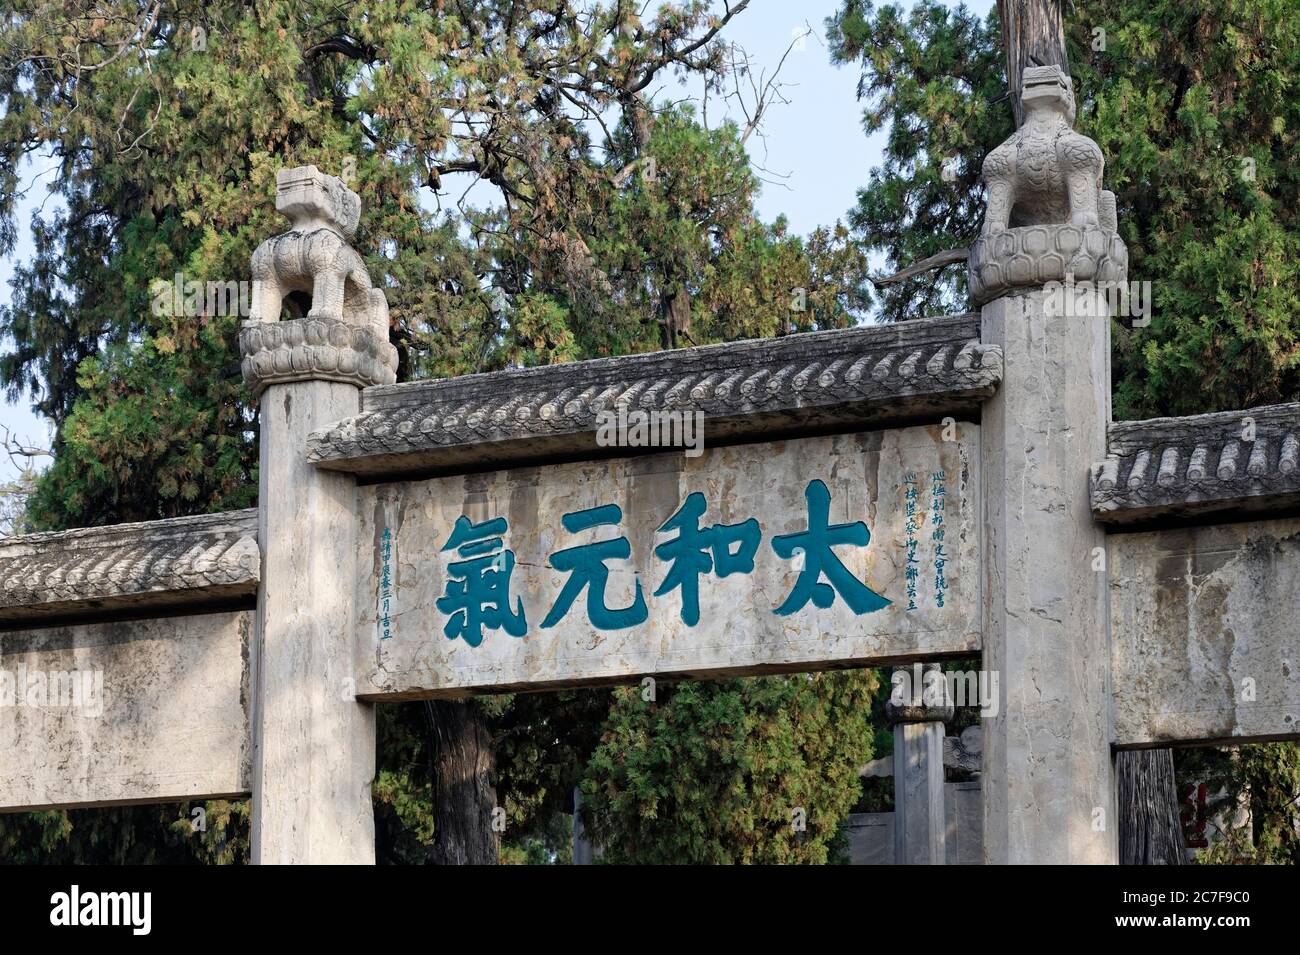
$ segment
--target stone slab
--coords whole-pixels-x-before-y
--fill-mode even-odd
[[[983,820],[981,782],[977,780],[960,783],[945,783],[943,800],[946,829],[944,865],[978,865],[983,863]],[[895,827],[897,820],[895,811],[874,813],[855,813],[847,816],[842,826],[848,841],[850,865],[895,865]]]
[[[894,865],[894,837],[895,814],[891,812],[875,813],[855,813],[848,816],[843,824],[843,829],[848,841],[849,865]]]
[[[245,611],[0,632],[0,811],[153,802],[239,796],[250,791],[251,767],[248,654],[254,623],[254,613]]]
[[[972,654],[980,649],[978,426],[962,423],[956,440],[945,441],[940,425],[714,448],[693,459],[678,452],[604,462],[580,463],[360,487],[358,589],[359,698],[453,698],[474,692],[548,688],[630,680],[643,675],[707,677],[887,663]],[[509,605],[521,598],[527,630],[520,638],[489,628],[478,646],[444,635],[449,617],[434,605],[447,586],[449,555],[441,551],[461,515],[476,523],[503,516],[509,521],[503,545],[515,554]],[[817,480],[830,490],[830,524],[865,522],[871,534],[868,546],[840,545],[834,551],[850,573],[891,603],[882,608],[856,615],[839,594],[826,609],[808,603],[788,615],[776,615],[800,576],[794,561],[777,556],[772,537],[803,531],[808,521],[807,487]],[[693,491],[707,499],[701,526],[758,520],[762,534],[752,572],[699,578],[700,622],[690,627],[682,621],[680,589],[655,596],[670,566],[652,551],[678,534],[656,532]],[[630,542],[630,560],[611,560],[607,604],[618,609],[634,604],[634,585],[640,580],[649,618],[624,630],[598,629],[587,618],[584,593],[553,629],[539,628],[568,577],[548,564],[554,551],[621,535]],[[908,549],[905,473],[918,477],[914,530],[918,575],[916,607],[910,610],[905,573]],[[570,533],[561,526],[563,515],[607,503],[622,507],[621,525]],[[943,606],[938,606],[933,510],[935,496],[945,499],[945,590]],[[390,572],[388,637],[380,625],[384,564]],[[944,495],[935,495],[933,475],[942,469]],[[392,549],[384,552],[385,531],[391,534]]]
[[[1116,744],[1122,747],[1300,738],[1300,519],[1292,518],[1115,535],[1108,540]]]

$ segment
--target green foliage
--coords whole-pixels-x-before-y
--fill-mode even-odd
[[[245,404],[242,386],[221,371],[228,362],[235,318],[217,318],[210,321],[177,323],[168,335],[161,335],[136,347],[114,346],[81,362],[77,383],[83,391],[61,429],[55,462],[43,474],[28,509],[34,523],[56,527],[75,515],[78,523],[97,524],[245,507],[256,503],[256,468],[249,456],[257,426]]]
[[[1114,401],[1117,418],[1186,414],[1294,400],[1300,397],[1300,178],[1295,158],[1300,127],[1300,23],[1293,0],[1214,0],[1198,3],[1079,0],[1067,15],[1067,41],[1078,106],[1077,129],[1099,142],[1106,159],[1105,185],[1116,193],[1121,231],[1130,251],[1130,280],[1152,283],[1154,319],[1146,329],[1115,324]],[[996,12],[983,24],[962,6],[951,12],[931,0],[921,0],[906,16],[894,5],[874,9],[867,0],[847,0],[828,25],[833,55],[838,62],[861,61],[866,130],[888,129],[885,166],[874,173],[850,219],[861,241],[900,268],[936,251],[969,245],[980,227],[983,200],[978,162],[1012,130]],[[962,307],[964,277],[952,269],[942,282],[923,277],[885,295],[883,313],[891,321]],[[957,156],[955,180],[944,183],[940,168],[944,156]]]
[[[1206,804],[1207,834],[1218,838],[1196,858],[1199,864],[1300,864],[1300,829],[1296,828],[1300,812],[1300,747],[1293,743],[1269,743],[1217,749],[1175,750],[1175,768],[1180,794],[1203,782],[1211,795]],[[1249,809],[1250,827],[1217,829],[1213,819],[1231,820],[1239,806]]]
[[[691,297],[694,314],[689,338],[697,344],[845,326],[866,309],[866,292],[860,288],[866,262],[841,226],[817,230],[806,243],[787,234],[784,219],[769,226],[757,221],[752,210],[759,184],[743,149],[740,131],[730,122],[710,131],[701,126],[689,105],[657,116],[646,149],[639,160],[627,128],[616,130],[610,168],[637,167],[615,194],[591,248],[594,259],[605,267],[619,309],[594,326],[584,354],[611,354],[657,347],[661,339],[655,326],[670,297],[684,290]]]
[[[857,300],[840,292],[859,255],[844,233],[822,232],[808,246],[753,219],[754,180],[734,126],[705,131],[688,109],[656,109],[638,90],[657,75],[681,68],[720,81],[723,48],[710,38],[720,26],[702,0],[665,8],[644,23],[624,5],[499,0],[448,10],[442,2],[361,3],[277,2],[258,5],[171,0],[142,29],[138,4],[117,0],[85,18],[72,6],[19,1],[0,33],[0,254],[13,249],[15,200],[24,156],[58,167],[50,186],[67,209],[32,223],[36,254],[16,269],[11,303],[1,309],[0,383],[12,400],[30,391],[36,410],[54,420],[56,461],[33,500],[32,520],[49,528],[157,518],[247,505],[256,482],[256,416],[239,376],[236,315],[157,313],[154,296],[178,273],[192,282],[245,280],[251,250],[284,225],[274,210],[274,174],[281,167],[310,162],[330,172],[351,171],[365,208],[357,244],[388,297],[401,378],[460,374],[658,348],[664,297],[683,289],[696,299],[697,336],[710,340],[782,330],[793,288],[806,288],[813,306],[794,320],[800,326],[843,324]],[[478,186],[479,201],[441,208],[456,182]],[[620,118],[606,142],[591,139],[612,109]],[[619,175],[638,162],[655,165],[658,176]]]
[[[534,865],[565,865],[571,863],[573,851],[571,816],[557,813],[549,816],[547,824],[535,835],[529,835],[517,842],[506,842],[501,846],[501,864]]]
[[[882,165],[873,169],[849,217],[854,235],[867,251],[886,257],[890,273],[940,252],[969,245],[978,232],[984,205],[980,176],[983,157],[1014,130],[1009,102],[1003,101],[1005,68],[996,18],[983,22],[963,5],[951,10],[934,0],[920,0],[907,12],[892,3],[876,10],[868,0],[847,0],[827,24],[827,37],[834,63],[862,62],[857,94],[865,103],[862,124],[867,134],[885,131]],[[879,315],[888,322],[966,311],[964,271],[953,268],[882,289]]]
[[[249,802],[214,800],[195,804],[185,803],[162,806],[134,806],[0,815],[0,861],[10,864],[104,864],[127,865],[152,864],[240,864],[248,862]]]
[[[651,863],[825,863],[838,828],[857,796],[857,773],[871,755],[870,699],[877,686],[874,671],[866,670],[659,686],[657,700],[647,701],[638,687],[614,691],[610,713],[583,782],[583,806],[594,842],[604,847],[603,861]]]
[[[1295,161],[1300,130],[1300,103],[1294,93],[1300,77],[1300,25],[1294,0],[1222,0],[1204,4],[1106,2],[1087,5],[1072,18],[1072,67],[1083,95],[1080,128],[1099,142],[1107,158],[1107,184],[1119,195],[1120,224],[1131,254],[1130,278],[1153,283],[1154,310],[1152,327],[1116,335],[1116,409],[1130,415],[1184,414],[1295,400],[1300,394],[1300,177]],[[1106,50],[1093,52],[1087,44],[1089,24],[1107,25]]]
[[[433,838],[433,819],[429,810],[433,797],[432,755],[430,749],[429,735],[425,730],[427,710],[423,702],[377,706],[377,765],[372,794],[375,810],[377,861],[383,863],[421,863]]]

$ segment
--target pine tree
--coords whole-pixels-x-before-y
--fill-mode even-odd
[[[1300,172],[1293,161],[1300,132],[1300,106],[1292,93],[1300,70],[1300,25],[1293,0],[1216,0],[1199,4],[1080,0],[1066,13],[1067,46],[1078,106],[1077,129],[1099,142],[1106,159],[1105,185],[1117,194],[1120,228],[1130,253],[1129,280],[1151,282],[1153,313],[1149,327],[1114,326],[1114,400],[1116,417],[1133,418],[1235,409],[1300,398],[1300,204]],[[979,163],[1012,129],[996,11],[983,22],[962,5],[951,11],[931,0],[919,1],[906,16],[896,5],[876,9],[866,0],[847,0],[827,25],[834,60],[860,64],[865,130],[888,129],[885,166],[874,172],[849,218],[861,243],[899,268],[944,249],[969,245],[980,228],[983,205]],[[964,274],[954,267],[932,284],[925,278],[887,291],[881,313],[890,321],[964,309]]]

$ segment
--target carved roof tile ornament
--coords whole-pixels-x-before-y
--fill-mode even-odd
[[[1024,68],[1022,102],[1026,112],[1025,124],[984,159],[983,176],[988,192],[988,204],[981,234],[969,250],[968,267],[970,296],[980,306],[1019,288],[1036,288],[1051,282],[1125,282],[1127,273],[1127,249],[1117,233],[1115,195],[1101,188],[1104,159],[1096,142],[1074,131],[1075,105],[1070,77],[1058,66]]]
[[[360,212],[360,198],[338,178],[322,174],[313,165],[278,172],[276,208],[290,220],[291,229],[262,243],[252,256],[253,295],[251,319],[241,328],[242,369],[245,381],[257,395],[270,384],[313,379],[335,380],[365,387],[395,382],[398,355],[388,340],[388,307],[383,290],[373,287],[362,257],[349,243],[355,234]],[[311,307],[305,316],[279,321],[284,300],[294,292],[310,297]]]
[[[0,539],[0,625],[156,607],[202,604],[255,596],[260,570],[256,509],[208,515],[37,534]]]
[[[322,468],[365,474],[430,471],[475,465],[492,465],[598,451],[597,434],[601,411],[702,412],[705,438],[709,444],[760,434],[779,437],[783,430],[805,434],[815,428],[905,420],[929,415],[973,413],[1002,379],[1001,351],[980,343],[978,316],[961,315],[892,325],[822,332],[484,374],[365,390],[360,414],[309,436],[308,459]]]
[[[1108,458],[1092,466],[1091,505],[1098,520],[1109,523],[1138,523],[1163,518],[1212,514],[1273,512],[1300,509],[1300,402],[1232,412],[1112,423],[1108,431]]]
[[[961,730],[960,735],[946,735],[943,744],[943,763],[945,767],[971,773],[979,777],[982,771],[982,726],[978,723]],[[894,757],[890,755],[874,759],[860,768],[858,774],[860,778],[888,778],[894,775]]]
[[[963,728],[958,736],[946,736],[944,740],[944,766],[978,775],[982,773],[982,727],[979,723]]]

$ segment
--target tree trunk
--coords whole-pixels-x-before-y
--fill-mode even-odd
[[[1115,760],[1118,783],[1119,862],[1126,865],[1179,865],[1185,862],[1184,840],[1179,818],[1172,750],[1166,748],[1119,752]]]
[[[429,852],[428,863],[441,865],[496,864],[499,860],[499,834],[493,827],[497,798],[493,779],[494,761],[490,735],[480,712],[472,702],[430,701],[425,704],[434,746],[434,843]]]
[[[1024,113],[1021,103],[1021,89],[1022,71],[1024,67],[1058,65],[1068,73],[1068,65],[1065,46],[1061,0],[997,0],[1007,67],[1007,81],[1017,128],[1023,123]]]

